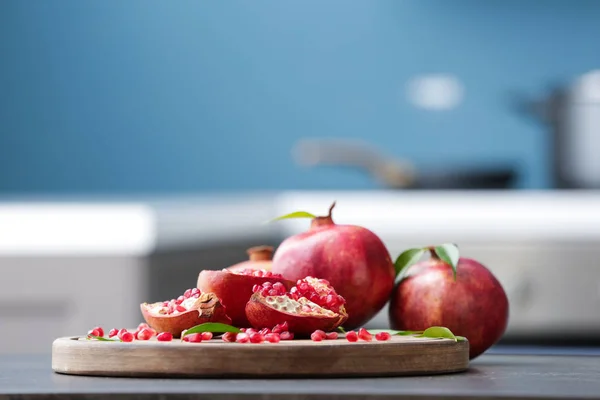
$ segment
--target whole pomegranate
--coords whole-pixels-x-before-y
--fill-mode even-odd
[[[257,246],[247,249],[248,260],[242,261],[227,268],[226,269],[233,271],[241,271],[251,269],[256,269],[270,271],[272,264],[272,257],[274,249],[272,246],[263,245],[261,246]]]
[[[307,213],[300,213],[312,217],[312,222],[309,230],[285,239],[277,249],[273,257],[272,273],[282,274],[285,279],[298,280],[308,276],[327,280],[346,301],[345,307],[349,317],[344,324],[345,328],[352,329],[362,326],[381,310],[388,300],[394,285],[395,271],[389,252],[378,236],[362,226],[335,224],[332,218],[332,211],[335,206],[335,201],[331,206],[327,216],[313,216]]]
[[[429,249],[432,257],[414,264],[394,289],[390,300],[389,311],[390,328],[398,330],[422,331],[432,326],[445,326],[455,334],[466,337],[470,344],[470,359],[475,358],[484,352],[502,337],[507,326],[509,314],[509,302],[503,287],[493,274],[482,264],[472,259],[460,257],[456,265],[456,278],[454,277],[452,266],[438,257],[433,249]]]

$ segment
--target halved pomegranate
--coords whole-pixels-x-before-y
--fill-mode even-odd
[[[237,272],[248,269],[257,269],[263,270],[270,271],[272,266],[272,258],[274,250],[272,246],[263,245],[261,246],[257,246],[247,249],[248,260],[243,261],[226,268],[227,269],[234,272],[238,271]]]
[[[175,337],[180,337],[182,331],[203,323],[210,322],[218,322],[227,324],[231,324],[231,318],[226,314],[226,310],[214,293],[202,293],[196,288],[186,290],[184,294],[176,299],[168,301],[153,303],[142,303],[140,306],[143,317],[150,327],[160,333],[165,332],[171,333]]]
[[[208,292],[215,293],[227,310],[227,314],[231,319],[234,326],[241,327],[249,327],[250,324],[246,316],[245,309],[246,305],[253,293],[252,288],[257,285],[261,285],[266,282],[273,284],[280,283],[286,290],[292,288],[294,284],[293,281],[286,280],[280,274],[274,274],[270,271],[258,269],[250,269],[232,270],[224,269],[219,271],[211,270],[204,270],[200,272],[197,283],[197,287],[203,292]]]
[[[248,320],[255,329],[269,328],[279,324],[287,323],[289,331],[301,336],[308,336],[316,330],[321,330],[326,332],[334,330],[344,322],[348,317],[344,307],[345,299],[337,294],[332,286],[326,280],[307,277],[298,281],[296,285],[286,292],[284,287],[266,282],[254,288],[254,293],[247,304],[245,309]]]

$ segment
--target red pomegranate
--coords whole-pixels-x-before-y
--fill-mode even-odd
[[[445,326],[455,334],[466,337],[470,344],[470,359],[475,358],[484,352],[501,338],[507,326],[509,314],[509,302],[503,287],[493,274],[482,264],[470,258],[459,258],[456,267],[456,279],[454,278],[452,266],[438,257],[432,249],[428,249],[433,257],[411,266],[405,278],[395,287],[390,300],[389,313],[390,325],[392,329],[422,331],[432,326]]]
[[[197,289],[187,289],[183,295],[169,301],[160,302],[151,304],[143,303],[140,306],[143,317],[149,326],[158,332],[167,332],[173,335],[173,337],[179,337],[182,331],[189,329],[197,325],[208,322],[217,322],[227,324],[231,324],[232,322],[222,304],[214,293],[202,293]]]
[[[247,252],[249,259],[238,263],[226,268],[227,269],[234,272],[239,271],[250,269],[258,269],[268,271],[270,271],[272,266],[272,257],[274,248],[270,246],[262,245],[264,246],[257,246],[249,248]]]
[[[283,284],[266,282],[253,288],[254,293],[246,306],[246,315],[253,328],[262,329],[285,324],[292,333],[302,336],[308,336],[317,330],[328,331],[333,331],[345,321],[348,316],[344,307],[345,300],[342,296],[338,295],[326,280],[307,277],[298,281],[287,293]]]
[[[327,280],[346,301],[347,320],[344,324],[345,328],[352,329],[362,326],[381,310],[388,300],[394,285],[395,271],[389,252],[378,236],[362,226],[335,224],[332,218],[332,211],[335,205],[335,201],[330,208],[327,216],[314,217],[309,230],[285,239],[274,253],[272,272],[282,274],[286,279],[295,280],[310,276]]]
[[[287,289],[292,288],[295,282],[284,279],[281,275],[275,274],[270,271],[258,269],[248,269],[236,270],[224,269],[222,270],[205,270],[201,271],[198,277],[197,286],[202,292],[210,292],[215,294],[226,308],[228,316],[230,317],[234,326],[239,327],[249,327],[250,324],[246,317],[245,308],[248,301],[252,295],[252,288],[265,282],[275,283],[279,282]]]

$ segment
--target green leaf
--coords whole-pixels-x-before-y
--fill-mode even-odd
[[[394,264],[395,268],[396,276],[400,282],[405,276],[409,267],[418,262],[424,253],[425,250],[421,248],[415,248],[406,250],[399,255]]]
[[[182,338],[190,334],[206,332],[219,333],[229,332],[238,333],[242,332],[240,329],[230,325],[221,323],[212,323],[204,323],[193,327],[185,331],[185,333],[181,336]]]
[[[316,218],[316,216],[308,212],[302,211],[296,211],[298,212],[293,212],[282,216],[276,217],[268,222],[272,222],[286,219],[301,218],[308,218],[312,219]]]
[[[458,341],[457,337],[446,327],[441,327],[436,326],[425,329],[422,334],[416,337],[439,338],[444,338],[451,339],[455,341]]]
[[[461,342],[462,341],[467,341],[467,338],[463,336],[456,336],[457,341]]]
[[[93,339],[91,338],[96,339],[100,341],[118,342],[120,342],[123,340],[119,339],[110,339],[98,336],[90,335],[88,335],[88,340]]]
[[[342,326],[340,326],[337,328],[340,332],[345,334],[346,332]]]
[[[457,245],[450,243],[445,244],[441,245],[435,247],[434,250],[437,256],[443,261],[448,264],[452,267],[453,271],[454,280],[456,280],[456,270],[460,256],[459,251]]]

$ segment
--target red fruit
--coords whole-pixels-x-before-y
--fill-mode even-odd
[[[173,337],[173,336],[171,333],[167,332],[163,332],[157,335],[157,340],[160,341],[172,341]]]
[[[245,307],[253,292],[253,287],[259,287],[266,282],[273,284],[279,283],[278,287],[283,287],[285,291],[293,286],[293,281],[289,281],[284,279],[279,275],[272,274],[270,271],[254,269],[241,269],[233,270],[225,269],[220,271],[210,270],[202,270],[198,276],[197,285],[201,291],[215,293],[225,307],[233,325],[239,327],[248,327],[250,324],[245,313]]]
[[[507,326],[509,314],[509,303],[503,287],[493,274],[482,264],[472,259],[460,258],[456,270],[456,281],[451,266],[436,257],[432,257],[410,267],[409,275],[398,284],[391,297],[389,309],[390,324],[392,329],[421,331],[433,326],[445,326],[456,335],[464,336],[469,340],[471,360],[484,352],[501,338]]]
[[[326,334],[326,339],[329,340],[334,340],[338,338],[338,333],[336,332],[330,332]]]
[[[271,343],[277,343],[281,340],[279,334],[275,333],[269,333],[265,335],[265,340],[266,340]]]
[[[191,343],[199,343],[203,341],[201,333],[194,333],[192,334],[186,335],[183,340]]]
[[[282,274],[286,279],[297,280],[309,276],[326,279],[345,300],[345,308],[349,316],[344,326],[350,329],[362,326],[381,310],[388,300],[394,285],[395,273],[394,265],[387,249],[379,237],[371,231],[363,227],[354,225],[337,225],[331,217],[334,202],[327,216],[315,217],[308,231],[289,237],[283,241],[274,254],[272,272]]]
[[[358,338],[365,341],[371,341],[372,339],[372,334],[368,332],[365,328],[360,328],[358,332]]]
[[[270,271],[272,266],[272,257],[274,248],[270,246],[256,246],[248,249],[247,252],[249,259],[233,265],[225,269],[235,272],[246,270],[257,270]]]
[[[358,334],[354,331],[350,331],[346,333],[346,339],[350,342],[357,342],[358,340]]]
[[[236,340],[236,333],[232,332],[225,332],[222,336],[222,340],[226,342],[235,342]]]
[[[194,293],[179,305],[173,305],[174,299],[166,306],[161,302],[151,304],[145,303],[141,304],[141,310],[145,320],[154,331],[171,333],[175,337],[179,337],[183,331],[197,325],[208,322],[216,322],[228,324],[230,325],[232,321],[228,316],[224,307],[214,293],[201,293],[199,291]],[[183,311],[179,311],[177,307],[182,307]]]
[[[335,312],[327,307],[331,302],[317,298],[321,305],[311,301],[305,297],[301,296],[301,293],[308,293],[312,294],[326,292],[333,296],[338,297],[331,286],[327,285],[324,281],[309,277],[304,279],[297,283],[310,288],[303,287],[301,292],[297,286],[291,288],[290,293],[272,295],[270,292],[275,285],[265,282],[260,289],[253,294],[246,306],[246,314],[249,321],[254,328],[261,329],[286,323],[290,331],[300,335],[308,336],[316,330],[330,331],[336,328],[345,321],[348,316],[345,311],[343,304],[334,303]]]
[[[381,341],[386,341],[391,339],[391,334],[387,332],[380,332],[375,335],[376,340]]]
[[[249,337],[247,333],[239,333],[238,335],[237,333],[236,342],[239,343],[247,343],[250,341]]]
[[[114,328],[109,331],[109,338],[111,338],[118,335],[119,332],[120,331],[115,328]]]
[[[207,341],[212,339],[213,335],[213,333],[211,332],[202,332],[201,334],[202,340]]]
[[[293,340],[294,336],[294,334],[290,332],[286,331],[279,333],[280,340]]]
[[[150,329],[146,328],[143,328],[142,330],[137,333],[137,335],[136,339],[141,340],[148,340],[153,337],[153,333]]]
[[[123,342],[132,342],[134,339],[134,335],[130,332],[124,332],[120,338]]]

